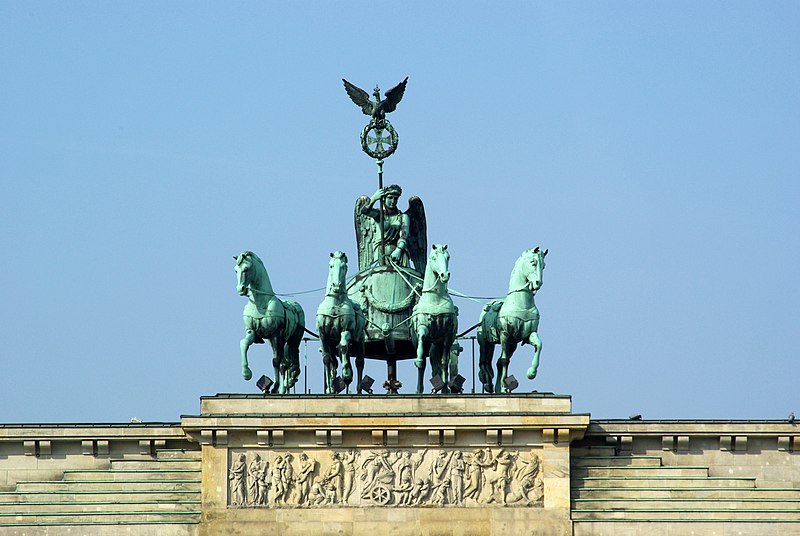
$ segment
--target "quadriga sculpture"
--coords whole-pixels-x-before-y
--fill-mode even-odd
[[[509,392],[504,382],[507,376],[509,362],[518,344],[528,343],[534,347],[534,354],[531,365],[526,374],[528,379],[534,379],[537,373],[541,348],[541,341],[538,335],[539,312],[534,301],[535,293],[542,287],[542,278],[547,252],[537,247],[525,251],[517,260],[511,273],[508,292],[505,299],[492,301],[485,305],[481,314],[477,335],[480,351],[480,366],[479,377],[486,392]],[[501,344],[501,354],[497,362],[498,377],[495,386],[492,382],[493,378],[492,361],[495,344]]]
[[[267,272],[261,259],[252,251],[246,251],[236,257],[237,290],[239,294],[248,298],[248,302],[243,311],[243,319],[245,327],[245,336],[241,341],[242,374],[245,380],[250,380],[252,376],[247,357],[248,348],[254,343],[259,344],[269,340],[273,350],[273,363],[276,379],[272,393],[285,394],[296,382],[300,374],[299,357],[299,347],[303,336],[305,319],[302,307],[294,301],[282,301],[275,295]]]
[[[359,305],[348,299],[346,285],[347,255],[339,250],[330,254],[329,271],[325,298],[317,309],[316,322],[321,344],[325,374],[325,393],[335,394],[334,381],[337,374],[339,359],[344,363],[342,377],[345,383],[349,385],[353,378],[350,355],[355,355],[358,375],[359,394],[364,366],[365,317]]]
[[[411,337],[418,354],[414,363],[418,369],[417,393],[422,394],[425,368],[425,358],[429,355],[432,376],[440,376],[445,385],[442,392],[450,392],[447,386],[449,369],[450,351],[456,337],[458,310],[448,293],[447,284],[450,277],[449,266],[450,255],[446,245],[433,244],[426,265],[422,291],[418,302],[413,308],[411,318]]]

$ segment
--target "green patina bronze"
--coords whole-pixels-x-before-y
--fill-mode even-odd
[[[242,374],[245,380],[250,380],[252,376],[247,357],[248,348],[254,343],[259,344],[269,340],[273,350],[273,367],[277,379],[273,388],[273,393],[285,394],[295,384],[300,374],[299,355],[299,348],[304,332],[304,313],[302,307],[295,301],[282,301],[275,295],[266,269],[260,258],[250,250],[234,257],[237,277],[237,293],[248,298],[243,314],[245,329],[245,336],[241,341]]]
[[[357,393],[361,393],[365,358],[385,360],[389,377],[383,385],[389,393],[397,393],[401,386],[396,374],[397,361],[413,359],[418,371],[416,393],[422,393],[427,358],[431,364],[431,376],[442,380],[437,389],[445,393],[451,390],[450,382],[458,373],[458,356],[463,349],[457,342],[458,310],[448,292],[450,256],[446,245],[433,245],[428,253],[425,209],[420,197],[410,196],[406,212],[397,206],[403,190],[396,184],[383,187],[383,163],[397,148],[398,135],[386,118],[402,100],[408,78],[381,96],[377,86],[371,99],[367,92],[342,79],[348,95],[371,119],[361,132],[362,150],[377,161],[379,189],[371,196],[362,195],[355,202],[354,220],[358,257],[358,273],[347,281],[347,257],[342,251],[331,252],[326,293],[315,314],[325,369],[324,392],[333,395],[353,383],[352,356],[356,357]],[[537,247],[524,252],[514,265],[506,298],[485,304],[479,320],[477,338],[480,350],[480,380],[486,393],[507,393],[508,364],[518,344],[531,344],[535,352],[526,377],[536,378],[542,344],[537,332],[540,315],[533,298],[541,286],[546,252]],[[299,345],[305,330],[303,309],[295,302],[277,299],[262,261],[253,253],[247,250],[236,258],[237,291],[249,299],[243,314],[246,332],[241,342],[242,374],[247,381],[253,376],[247,361],[247,349],[254,343],[272,342],[276,380],[273,392],[286,393],[295,383],[299,374]],[[501,344],[496,383],[492,366],[494,346]],[[452,388],[458,393],[462,387],[457,381]],[[337,376],[342,362],[342,376]]]
[[[385,385],[389,392],[397,392],[400,386],[396,378],[396,361],[415,358],[416,351],[411,342],[410,323],[411,312],[418,299],[427,260],[427,236],[425,210],[420,198],[413,196],[409,199],[409,208],[404,212],[399,209],[398,202],[403,190],[397,185],[390,185],[375,192],[371,197],[361,196],[356,200],[354,215],[359,271],[350,283],[348,290],[350,297],[360,304],[367,318],[366,335],[366,357],[385,360],[388,367],[388,378]],[[381,205],[374,208],[380,199]]]
[[[329,272],[325,298],[317,309],[316,323],[321,345],[325,375],[324,393],[329,394],[337,393],[333,382],[337,375],[339,361],[344,363],[342,377],[348,386],[353,378],[350,356],[356,356],[358,394],[362,392],[361,383],[363,377],[365,331],[366,319],[361,307],[347,296],[346,282],[347,264],[347,255],[340,251],[330,253]]]
[[[441,392],[450,392],[447,385],[450,369],[450,350],[455,340],[458,328],[458,310],[448,292],[447,285],[450,278],[449,263],[450,254],[447,250],[447,245],[439,245],[433,244],[427,261],[421,294],[418,302],[412,310],[411,323],[411,338],[416,350],[415,364],[418,370],[417,394],[422,394],[425,368],[425,357],[429,357],[431,364],[431,375],[440,377],[445,385]]]
[[[533,380],[537,373],[541,348],[541,341],[538,335],[539,313],[534,301],[535,294],[542,287],[542,278],[547,252],[537,247],[522,253],[516,262],[511,274],[507,296],[504,300],[496,300],[484,305],[477,334],[480,351],[480,368],[479,377],[486,392],[509,392],[504,383],[507,376],[509,363],[518,343],[528,343],[534,347],[534,356],[530,367],[527,371],[527,378]],[[492,363],[495,344],[501,344],[501,354],[496,364],[498,374],[496,385],[492,385],[493,374]]]
[[[395,130],[387,119],[385,115],[395,110],[402,98],[407,84],[408,78],[403,81],[385,93],[385,99],[381,100],[379,86],[375,87],[373,93],[375,100],[370,100],[369,94],[364,90],[343,79],[345,90],[353,102],[361,108],[364,114],[371,116],[371,120],[363,129],[361,135],[362,150],[371,157],[381,161],[395,152],[398,142],[398,136]],[[384,136],[384,131],[389,134]]]
[[[375,192],[372,197],[362,196],[357,199],[354,214],[360,271],[380,265],[393,264],[404,267],[410,267],[412,262],[417,272],[423,273],[425,269],[427,243],[425,209],[420,197],[412,196],[409,200],[409,209],[403,213],[398,207],[399,198],[402,194],[402,188],[397,185],[391,185]],[[378,200],[382,201],[381,207],[377,209],[373,207]]]

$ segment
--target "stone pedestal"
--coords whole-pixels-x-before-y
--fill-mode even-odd
[[[399,535],[536,534],[571,534],[569,441],[582,438],[589,423],[589,416],[572,414],[570,397],[536,393],[500,396],[469,395],[385,396],[291,396],[219,395],[201,399],[201,415],[182,417],[183,430],[202,444],[202,511],[201,534],[394,534]]]

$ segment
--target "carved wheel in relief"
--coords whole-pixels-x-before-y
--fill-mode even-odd
[[[383,506],[388,505],[392,498],[392,494],[391,490],[387,487],[381,484],[377,484],[370,492],[370,497],[372,501],[379,505]]]

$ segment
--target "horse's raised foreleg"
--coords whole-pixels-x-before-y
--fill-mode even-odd
[[[534,355],[530,367],[527,371],[526,375],[529,380],[533,380],[536,376],[539,364],[539,360],[542,346],[541,340],[536,331],[533,331],[529,336],[527,342],[534,347]]]
[[[244,379],[249,381],[252,377],[252,372],[249,367],[247,355],[248,350],[255,340],[255,331],[247,328],[245,336],[240,342],[242,374]]]

